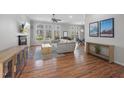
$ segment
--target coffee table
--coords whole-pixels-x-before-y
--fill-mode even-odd
[[[45,54],[50,54],[52,51],[52,46],[49,44],[42,44],[41,46],[41,50],[42,54],[47,55]]]

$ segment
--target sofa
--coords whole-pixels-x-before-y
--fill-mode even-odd
[[[75,48],[75,42],[74,41],[70,41],[66,40],[62,42],[61,40],[58,44],[57,42],[57,53],[61,53],[74,52]]]

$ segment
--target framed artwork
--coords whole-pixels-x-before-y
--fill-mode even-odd
[[[98,37],[99,35],[99,27],[98,22],[92,22],[94,23],[90,23],[89,26],[89,36],[92,37]]]
[[[111,19],[101,20],[100,23],[100,37],[106,37],[113,38],[114,36],[114,18],[109,18]]]

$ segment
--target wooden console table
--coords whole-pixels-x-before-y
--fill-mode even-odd
[[[26,57],[27,59],[26,54],[26,49],[29,47],[25,46],[19,46],[11,48],[10,48],[0,52],[0,78],[5,78],[5,63],[6,65],[9,61],[11,64],[10,68],[12,68],[10,70],[12,71],[9,71],[11,75],[12,78],[17,77],[15,75],[16,71],[17,57],[18,54],[20,53],[22,56],[22,51],[24,51],[24,62],[26,62]]]
[[[112,45],[102,44],[98,43],[86,42],[86,53],[88,53],[102,58],[107,60],[111,63],[114,62],[114,46]],[[90,47],[92,45],[102,47],[108,48],[108,56],[99,54],[91,50]]]

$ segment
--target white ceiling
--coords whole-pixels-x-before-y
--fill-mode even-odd
[[[83,25],[84,24],[84,20],[85,16],[84,14],[57,14],[56,13],[55,18],[61,19],[62,20],[61,23],[65,23],[76,24]],[[52,14],[28,14],[27,17],[32,20],[40,21],[44,21],[51,22]],[[60,22],[59,21],[59,23],[60,23]]]

